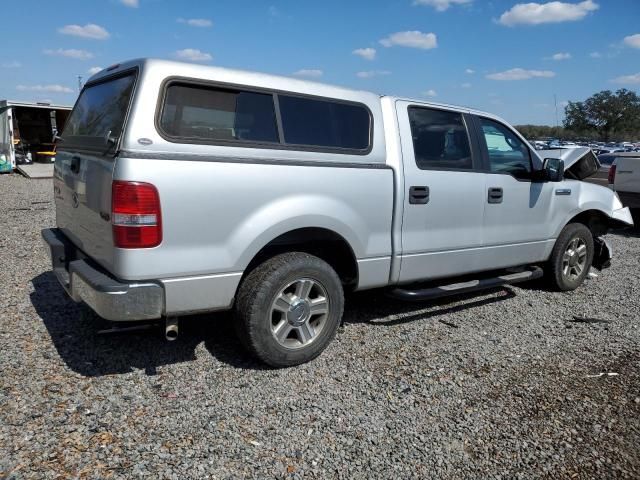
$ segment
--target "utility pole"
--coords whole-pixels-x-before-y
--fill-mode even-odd
[[[80,75],[77,76],[78,80],[78,92],[80,93],[82,89],[83,84],[82,82],[82,78],[84,78]]]
[[[557,97],[555,93],[554,96],[555,111],[556,121],[556,127],[559,128],[559,119],[558,112]]]

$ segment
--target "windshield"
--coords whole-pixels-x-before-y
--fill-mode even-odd
[[[109,138],[116,139],[121,135],[135,80],[135,72],[130,74],[112,79],[104,82],[89,86],[82,91],[65,126],[62,137],[65,142],[74,143],[92,143],[92,139],[103,139],[102,145],[104,146]]]

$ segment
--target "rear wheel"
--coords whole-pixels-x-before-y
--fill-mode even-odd
[[[566,226],[562,231],[557,240],[547,267],[547,275],[552,286],[556,289],[562,291],[569,291],[574,290],[582,284],[587,275],[592,264],[594,253],[594,243],[592,233],[584,224],[573,223]]]
[[[265,363],[277,367],[293,366],[310,361],[321,353],[333,339],[339,326],[343,311],[344,299],[342,286],[338,276],[331,266],[319,258],[305,253],[294,252],[278,255],[268,260],[249,273],[240,286],[235,306],[236,328],[240,340],[247,349]]]

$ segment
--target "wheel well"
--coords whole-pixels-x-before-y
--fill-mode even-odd
[[[589,210],[582,212],[571,219],[568,223],[580,223],[585,225],[592,233],[594,237],[597,237],[606,234],[610,226],[610,220],[608,216],[599,210]]]
[[[358,281],[358,267],[356,258],[350,245],[343,237],[332,231],[321,228],[303,228],[288,232],[276,238],[263,247],[253,258],[245,271],[245,276],[260,264],[278,254],[295,251],[304,252],[318,257],[327,262],[337,273],[345,287],[354,289]]]

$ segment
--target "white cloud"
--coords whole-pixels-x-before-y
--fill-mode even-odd
[[[128,7],[134,8],[138,8],[139,4],[139,0],[120,0],[120,2],[124,5]]]
[[[60,48],[55,50],[48,49],[44,50],[44,54],[52,56],[60,56],[82,60],[92,59],[94,55],[92,53],[85,50],[73,49],[62,49]]]
[[[353,54],[361,57],[367,60],[374,60],[376,55],[376,49],[372,48],[360,48],[353,50]]]
[[[2,64],[2,68],[18,68],[22,67],[22,64],[20,62],[16,61],[10,61],[12,62],[7,62]]]
[[[413,5],[419,5],[430,6],[434,8],[440,12],[447,10],[451,5],[456,4],[461,5],[470,3],[474,0],[414,0]]]
[[[468,68],[465,71],[466,74],[474,74],[475,72],[475,70]]]
[[[433,33],[423,33],[419,31],[406,31],[402,32],[396,32],[379,41],[384,47],[400,46],[413,48],[426,49],[424,50],[432,49],[437,47],[437,36]]]
[[[624,38],[624,44],[633,48],[635,48],[640,49],[640,34],[633,34],[635,35],[631,35]]]
[[[640,85],[640,73],[636,73],[638,74],[627,75],[618,77],[612,80],[612,82],[620,84],[639,85]]]
[[[437,96],[437,92],[435,90],[431,89],[424,92],[423,91],[423,95],[427,96],[432,98]]]
[[[299,76],[317,78],[322,76],[323,75],[323,71],[319,69],[301,69],[295,72],[294,71],[294,75]]]
[[[268,11],[269,15],[272,17],[277,18],[281,16],[281,14],[280,10],[276,7],[272,5],[273,6],[269,6]]]
[[[585,0],[578,3],[570,3],[555,1],[542,4],[538,3],[523,3],[517,4],[500,16],[499,23],[508,26],[512,26],[520,24],[531,25],[537,25],[547,23],[557,23],[569,21],[577,21],[583,19],[588,13],[598,9],[599,5],[592,0]]]
[[[87,72],[90,75],[94,75],[99,72],[103,70],[103,68],[98,66],[90,68]]]
[[[515,68],[502,72],[486,75],[486,78],[493,80],[504,81],[526,80],[533,78],[550,78],[555,76],[555,73],[551,71],[527,70],[520,68]]]
[[[85,38],[101,40],[108,39],[110,36],[109,32],[101,26],[94,24],[87,24],[83,26],[71,24],[58,29],[58,32],[62,34],[75,36]]]
[[[572,57],[570,53],[562,52],[558,53],[557,53],[551,56],[551,59],[555,61],[559,61],[571,59]]]
[[[471,88],[472,86],[472,84],[468,82],[461,84],[461,87],[464,88]]]
[[[194,27],[206,28],[210,27],[214,24],[211,20],[202,18],[196,18],[190,19],[178,18],[176,22],[184,24]]]
[[[192,62],[208,62],[212,60],[212,55],[208,53],[201,51],[197,49],[188,48],[186,49],[179,50],[174,53],[174,56],[180,60]]]
[[[591,52],[589,56],[595,59],[602,58],[602,54],[598,52]]]
[[[378,70],[374,71],[361,71],[356,73],[357,78],[370,78],[378,76],[390,75],[391,73],[390,71],[382,70]]]
[[[51,93],[73,93],[72,89],[61,85],[53,84],[48,85],[17,85],[16,88],[19,91],[44,92]]]

